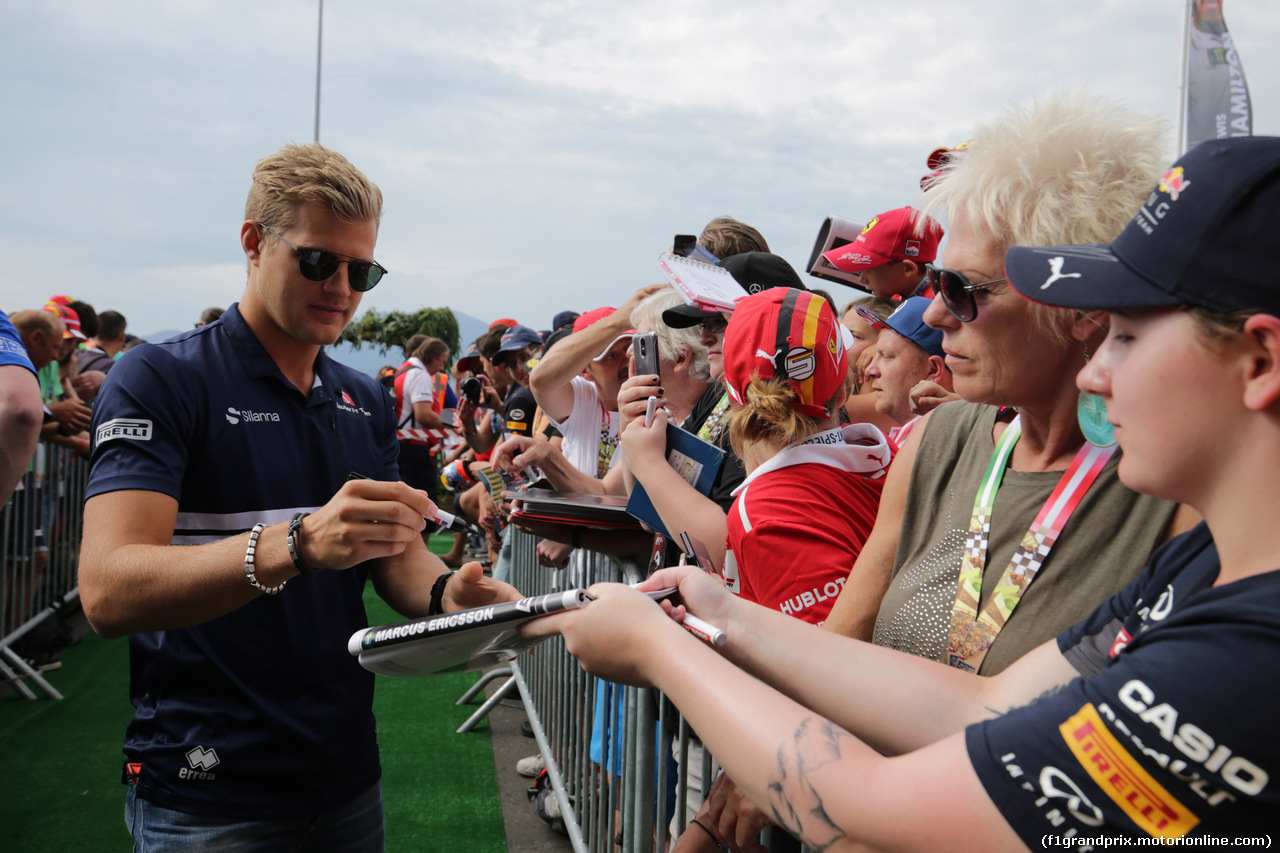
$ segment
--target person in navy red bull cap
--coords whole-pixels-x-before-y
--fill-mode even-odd
[[[1012,286],[1032,301],[1069,308],[1120,310],[1190,305],[1218,312],[1254,311],[1280,312],[1280,292],[1273,269],[1257,257],[1260,250],[1274,242],[1275,215],[1280,212],[1274,175],[1277,141],[1270,136],[1203,142],[1166,171],[1123,233],[1113,243],[1081,246],[1015,247],[1006,255],[1006,271]]]

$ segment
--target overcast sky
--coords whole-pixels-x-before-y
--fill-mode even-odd
[[[556,311],[619,303],[642,284],[663,280],[655,261],[675,233],[696,233],[712,217],[726,213],[752,224],[798,269],[807,259],[820,223],[830,213],[861,219],[916,200],[927,151],[964,140],[974,122],[1059,87],[1084,88],[1168,118],[1172,148],[1180,60],[1182,0],[1030,0],[857,2],[853,0],[641,0],[635,3],[394,0],[329,0],[325,3],[320,141],[346,155],[384,190],[386,201],[377,257],[391,272],[361,305],[383,311],[445,305],[486,320],[505,315],[544,328]],[[124,313],[136,334],[190,326],[203,308],[237,301],[246,275],[237,236],[253,164],[284,143],[314,138],[317,0],[0,1],[0,256],[0,309],[35,307],[59,292]],[[1280,134],[1280,4],[1272,0],[1228,0],[1224,9],[1251,87],[1257,134]],[[832,285],[838,302],[852,292]]]

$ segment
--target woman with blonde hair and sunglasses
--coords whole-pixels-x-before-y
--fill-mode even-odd
[[[1126,584],[1156,546],[1194,520],[1194,512],[1175,517],[1176,504],[1132,492],[1116,476],[1120,458],[1092,399],[1076,389],[1074,378],[1106,336],[1105,315],[1032,304],[1009,286],[1003,272],[1003,257],[1009,246],[1103,242],[1117,235],[1140,206],[1163,163],[1161,124],[1104,99],[1066,92],[1008,112],[978,128],[968,149],[950,161],[923,196],[922,209],[947,220],[948,240],[928,275],[936,295],[923,319],[943,331],[945,358],[961,401],[943,404],[918,423],[892,467],[874,528],[825,627],[966,670],[991,675],[1077,621]]]

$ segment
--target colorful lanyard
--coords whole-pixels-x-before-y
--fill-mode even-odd
[[[1005,431],[998,442],[975,499],[973,514],[962,560],[948,643],[950,666],[975,672],[989,647],[1012,614],[1080,502],[1116,450],[1116,446],[1100,447],[1087,443],[1078,451],[1069,467],[1040,511],[1001,577],[987,605],[978,613],[993,507],[1010,455],[1021,434],[1021,423],[1018,415]]]
[[[602,420],[597,463],[597,478],[602,480],[609,470],[611,460],[618,445],[619,438],[617,434],[610,436],[610,421],[608,411],[601,405]]]
[[[713,444],[717,442],[723,429],[722,421],[729,408],[730,402],[728,394],[724,392],[719,401],[706,418],[697,433],[698,437]]]

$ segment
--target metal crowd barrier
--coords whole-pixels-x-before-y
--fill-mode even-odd
[[[514,685],[522,698],[574,851],[620,851],[624,853],[661,853],[669,848],[673,814],[676,838],[703,802],[714,779],[711,756],[699,748],[685,721],[657,690],[618,687],[584,672],[557,636],[524,653],[510,664],[510,679],[498,695],[505,695]],[[537,537],[517,530],[513,541],[512,583],[528,596],[610,581],[633,583],[643,579],[643,566],[579,548],[566,570],[558,571],[538,565],[536,555]],[[764,832],[762,842],[771,850],[800,850],[799,844],[784,833]],[[466,730],[488,710],[480,709],[460,731]],[[592,734],[601,745],[592,759]],[[690,769],[699,782],[689,791]]]
[[[28,700],[38,698],[29,685],[33,684],[49,698],[63,698],[12,646],[25,638],[37,642],[36,634],[53,626],[46,622],[78,598],[77,570],[83,526],[83,506],[89,463],[61,446],[41,442],[21,488],[5,503],[0,523],[0,552],[3,556],[3,584],[0,588],[0,682],[12,683]]]

